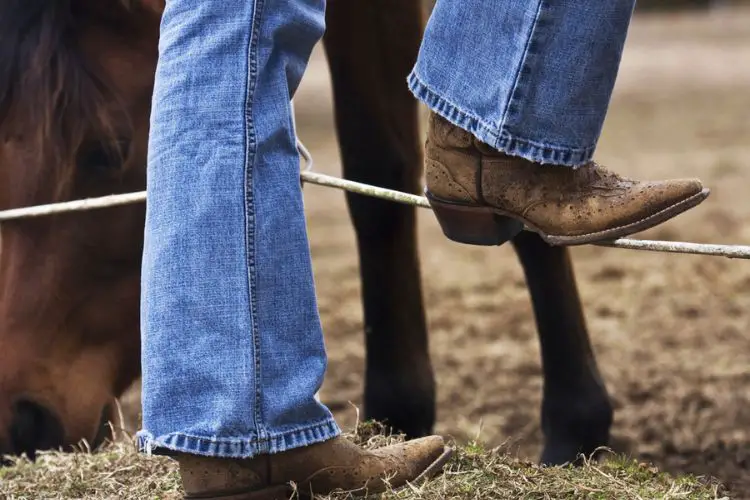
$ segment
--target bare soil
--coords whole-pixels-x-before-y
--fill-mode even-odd
[[[733,498],[750,498],[750,262],[712,257],[673,255],[583,246],[572,251],[590,331],[603,375],[616,405],[613,447],[673,473],[712,475],[730,487]],[[750,244],[750,9],[711,13],[638,17],[633,22],[619,78],[599,148],[598,160],[623,174],[646,178],[698,176],[713,192],[702,206],[638,237],[700,242]],[[542,379],[536,330],[522,272],[511,247],[483,248],[458,245],[445,240],[430,211],[421,210],[419,232],[432,357],[438,380],[439,407],[437,431],[464,441],[477,437],[489,445],[511,442],[521,457],[536,459],[541,447],[539,412]],[[305,190],[311,244],[322,319],[331,363],[321,396],[345,427],[354,425],[356,414],[351,405],[361,404],[363,364],[362,318],[356,247],[342,192],[308,185]],[[300,137],[313,152],[317,171],[340,176],[340,164],[332,125],[329,82],[322,53],[317,50],[296,101]],[[134,419],[139,408],[137,388],[125,401],[125,413]]]

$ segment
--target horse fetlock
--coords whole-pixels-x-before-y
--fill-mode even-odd
[[[560,465],[566,463],[580,463],[583,458],[594,458],[598,449],[608,446],[614,413],[612,405],[606,393],[586,395],[582,392],[571,398],[565,398],[563,393],[559,392],[552,396],[546,396],[542,406],[542,428],[546,441],[540,462],[549,465]]]
[[[436,406],[435,385],[432,371],[429,369],[420,373],[408,373],[392,371],[386,374],[368,371],[365,385],[364,404],[365,419],[378,421],[387,427],[393,432],[405,434],[409,438],[417,438],[431,434],[435,423]]]

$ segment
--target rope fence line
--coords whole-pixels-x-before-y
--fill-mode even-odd
[[[6,221],[46,216],[72,212],[78,212],[146,202],[146,191],[137,192],[115,195],[111,195],[100,197],[27,207],[0,211],[0,223]]]
[[[740,259],[750,259],[750,246],[742,245],[724,245],[669,241],[645,240],[623,238],[614,241],[594,243],[593,245],[598,246],[643,251],[713,256]],[[20,219],[107,208],[146,202],[146,191],[137,192],[93,198],[0,211],[0,222]],[[431,208],[426,197],[378,187],[310,171],[311,161],[305,157],[308,162],[306,169],[301,172],[301,180],[306,183],[333,188],[390,201],[427,209]],[[305,150],[302,157],[307,156]]]
[[[669,241],[641,240],[622,238],[614,241],[594,243],[593,245],[606,247],[645,251],[715,256],[740,259],[750,259],[750,246],[740,245],[724,245]],[[313,184],[335,188],[364,195],[410,205],[431,209],[430,205],[425,197],[382,188],[313,172],[302,172],[303,181]]]

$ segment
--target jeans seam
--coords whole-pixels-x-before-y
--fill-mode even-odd
[[[245,179],[245,205],[246,217],[245,240],[247,256],[248,274],[248,293],[250,306],[251,326],[250,336],[253,347],[253,355],[252,364],[255,399],[255,410],[253,416],[253,422],[260,443],[265,436],[265,429],[262,424],[261,369],[260,342],[258,336],[258,327],[257,300],[255,291],[257,280],[255,263],[256,259],[255,233],[256,227],[254,200],[253,166],[257,158],[257,140],[255,132],[253,110],[253,104],[258,75],[258,53],[259,34],[262,24],[264,0],[254,0],[253,23],[251,35],[248,42],[248,69],[247,92],[245,107],[246,136]]]
[[[438,99],[447,105],[453,108],[464,117],[474,121],[480,126],[489,132],[494,128],[500,128],[491,125],[484,121],[478,116],[462,108],[462,107],[451,100],[441,95],[431,87],[425,83],[425,79],[419,75],[416,68],[415,68],[409,76],[407,82],[412,88],[412,90],[419,99],[424,101],[424,97],[417,95],[417,89],[413,86],[417,85],[421,87],[427,92],[429,92],[433,98]]]
[[[274,439],[291,435],[322,427],[330,426],[333,422],[330,418],[322,421],[302,426],[292,429],[280,432],[274,435],[265,432],[263,437],[259,436],[246,438],[240,437],[235,438],[231,437],[201,436],[183,432],[177,432],[171,433],[167,436],[180,436],[189,439],[198,440],[216,443],[266,443]]]
[[[265,433],[263,437],[258,436],[248,437],[235,437],[200,436],[183,432],[176,432],[157,437],[146,431],[139,432],[137,436],[137,446],[139,450],[150,455],[155,454],[160,455],[165,454],[162,450],[168,450],[167,454],[174,453],[204,454],[208,456],[227,458],[252,458],[262,454],[282,452],[286,450],[300,447],[299,442],[303,442],[303,446],[307,446],[332,439],[341,434],[340,428],[331,417],[314,423],[287,430],[274,434]],[[235,448],[229,452],[226,447]],[[217,451],[217,447],[222,447],[222,451]]]
[[[512,89],[508,94],[508,98],[503,107],[504,111],[500,121],[500,128],[504,128],[512,107],[517,100],[517,94],[521,85],[521,80],[525,69],[528,68],[528,58],[534,35],[537,30],[542,10],[544,6],[544,0],[539,0],[535,17],[531,25],[527,34],[527,38],[525,47],[517,68],[513,84]]]
[[[505,126],[501,127],[491,126],[434,90],[414,70],[408,77],[409,87],[415,96],[424,103],[434,112],[442,116],[447,120],[475,135],[478,139],[499,150],[537,162],[550,162],[568,167],[572,167],[586,162],[594,152],[595,144],[584,148],[544,143],[528,139],[509,132]]]

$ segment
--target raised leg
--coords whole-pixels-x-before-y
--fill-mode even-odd
[[[546,245],[535,233],[523,232],[512,241],[523,266],[531,296],[540,339],[544,378],[544,391],[542,407],[542,425],[546,443],[541,459],[543,463],[553,465],[576,461],[580,454],[590,455],[598,447],[607,445],[613,416],[612,405],[600,375],[588,335],[568,249]]]
[[[422,8],[419,0],[331,0],[328,5],[326,34],[324,39],[333,83],[336,121],[345,178],[411,193],[419,192],[422,163],[422,152],[418,126],[417,103],[407,88],[406,78],[414,63],[419,46],[422,27]],[[365,417],[379,420],[412,437],[421,436],[430,432],[435,419],[435,388],[429,353],[415,230],[415,208],[348,193],[347,200],[358,241],[363,297],[366,344],[366,367],[364,405]]]

